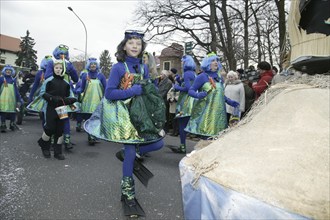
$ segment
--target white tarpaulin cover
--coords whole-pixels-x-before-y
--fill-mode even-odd
[[[330,158],[329,149],[329,99],[329,88],[323,89],[305,85],[292,85],[282,91],[271,100],[254,116],[250,122],[239,126],[222,135],[219,139],[214,141],[209,145],[186,156],[180,163],[184,212],[186,219],[301,219],[305,218],[318,219],[330,219],[330,193],[329,188],[330,184],[329,163]],[[267,99],[263,95],[259,98]]]

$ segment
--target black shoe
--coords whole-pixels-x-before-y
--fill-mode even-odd
[[[1,133],[5,133],[7,128],[5,124],[2,124],[0,127],[0,129]]]
[[[60,144],[55,144],[53,145],[54,149],[54,158],[58,159],[59,160],[64,160],[65,158],[63,154],[62,153],[62,145]]]
[[[19,130],[19,128],[15,123],[11,123],[9,128],[11,129],[9,130],[16,131],[14,130]]]
[[[50,150],[50,141],[44,141],[41,137],[38,141],[39,146],[41,147],[42,153],[45,158],[49,158],[51,157]]]

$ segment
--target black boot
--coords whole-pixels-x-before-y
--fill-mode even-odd
[[[96,141],[95,137],[89,134],[88,135],[88,142],[90,146],[94,146],[96,142]]]
[[[10,124],[10,128],[9,126],[10,130],[15,131],[15,130],[19,130],[19,127],[15,124],[17,123],[11,122]]]
[[[53,145],[54,147],[54,158],[58,159],[59,160],[64,160],[65,158],[63,154],[62,153],[62,145],[60,144],[55,144]]]
[[[41,137],[38,141],[38,143],[42,150],[42,153],[45,158],[49,158],[51,157],[50,150],[50,143],[51,145],[50,141],[44,141]]]
[[[0,129],[1,133],[5,133],[7,128],[6,125],[6,123],[1,123]]]

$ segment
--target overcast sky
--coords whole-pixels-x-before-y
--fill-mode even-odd
[[[125,29],[143,29],[132,24],[130,24],[134,15],[134,10],[139,3],[139,0],[129,1],[125,0],[119,1],[110,0],[96,1],[85,1],[63,0],[54,1],[8,0],[0,0],[0,23],[1,21],[0,30],[1,34],[7,35],[18,38],[26,36],[26,31],[30,30],[30,35],[35,41],[34,49],[37,50],[38,66],[41,60],[45,55],[52,54],[54,48],[60,44],[64,44],[70,47],[70,57],[83,55],[85,50],[85,30],[80,20],[67,8],[70,6],[86,25],[87,31],[87,49],[88,55],[98,58],[103,50],[108,49],[115,63],[114,55],[117,46],[123,38]],[[160,53],[161,47],[156,45],[148,45],[147,50]]]

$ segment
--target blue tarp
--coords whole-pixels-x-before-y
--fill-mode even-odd
[[[181,160],[179,165],[181,177],[183,205],[185,219],[194,220],[199,219],[204,220],[227,219],[252,219],[256,220],[258,219],[262,220],[269,219],[310,219],[308,218],[271,205],[252,197],[243,194],[220,185],[213,181],[201,175],[196,183],[194,183],[195,172],[190,168],[185,166],[184,159]]]

